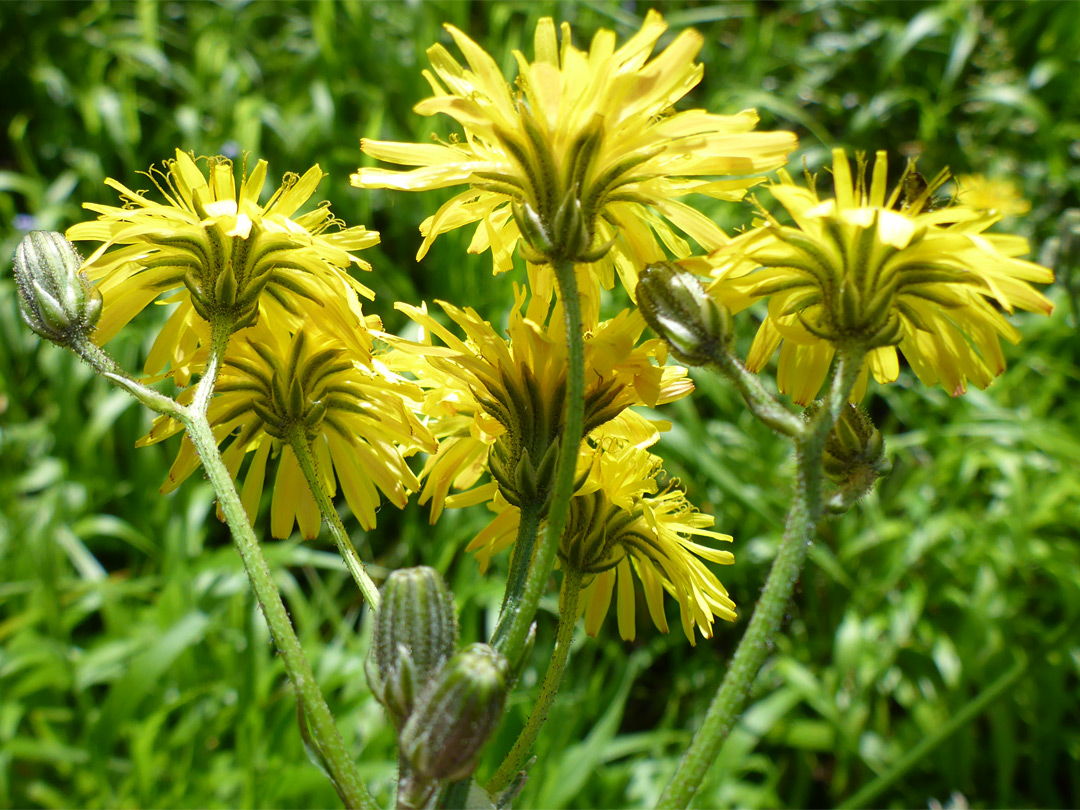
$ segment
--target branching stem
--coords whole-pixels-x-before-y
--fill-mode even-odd
[[[308,440],[300,428],[291,432],[289,443],[295,455],[322,516],[326,521],[340,553],[355,582],[372,611],[378,610],[380,596],[376,585],[367,572],[364,564],[354,546],[329,495],[326,490],[319,472],[317,461]]]
[[[567,393],[562,438],[546,528],[527,573],[516,608],[509,615],[509,628],[496,644],[497,649],[504,654],[513,665],[518,661],[542,595],[552,572],[558,547],[567,518],[573,490],[576,464],[583,435],[584,413],[584,339],[580,303],[574,264],[570,260],[554,264],[564,316],[568,351]]]
[[[492,795],[504,790],[521,770],[544,723],[560,687],[565,670],[578,614],[578,604],[582,581],[581,571],[565,569],[560,595],[559,619],[556,634],[556,643],[552,659],[541,683],[538,698],[524,727],[513,747],[487,785],[486,790]]]
[[[763,386],[758,376],[747,370],[745,366],[731,351],[729,346],[713,344],[710,354],[710,358],[721,373],[735,385],[749,408],[759,420],[777,432],[795,439],[802,434],[805,424],[798,415],[791,412],[770,392]]]
[[[515,541],[513,546],[511,563],[499,619],[491,641],[498,649],[504,643],[514,617],[520,609],[521,596],[532,561],[539,529],[542,508],[540,504],[526,503],[521,506],[519,523]]]
[[[780,631],[795,584],[798,580],[823,509],[822,486],[822,456],[825,441],[848,398],[858,376],[865,353],[860,347],[840,352],[824,405],[808,423],[800,424],[798,432],[793,434],[796,451],[797,473],[792,503],[778,553],[747,629],[740,642],[727,672],[699,728],[657,806],[666,810],[686,808],[698,790],[748,699],[753,684]]]
[[[231,334],[231,323],[219,321],[212,325],[208,360],[191,403],[186,406],[128,377],[105,352],[87,340],[75,345],[74,350],[101,374],[154,410],[177,419],[183,423],[215,491],[256,597],[297,694],[319,754],[344,804],[349,808],[379,809],[362,782],[337,728],[292,625],[271,571],[248,519],[232,478],[222,459],[206,412]]]

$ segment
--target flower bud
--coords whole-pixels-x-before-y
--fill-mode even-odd
[[[101,293],[80,270],[82,257],[60,232],[34,231],[25,236],[16,248],[13,262],[22,318],[36,334],[59,345],[70,345],[76,338],[89,336],[100,317],[102,304]]]
[[[557,254],[564,258],[574,260],[588,249],[592,240],[583,215],[577,188],[567,189],[554,218],[553,235],[558,249]]]
[[[476,643],[465,648],[448,661],[436,678],[422,693],[399,738],[401,754],[422,779],[442,781],[462,779],[473,772],[482,749],[497,726],[502,714],[508,690],[509,670],[507,660],[488,645]]]
[[[890,465],[885,456],[884,442],[880,432],[874,425],[866,411],[855,404],[847,403],[825,443],[823,465],[826,475],[835,483],[841,485],[855,484],[862,486],[887,473]]]
[[[393,572],[384,584],[370,653],[365,665],[369,685],[378,700],[383,704],[396,728],[400,729],[413,709],[416,696],[432,679],[453,653],[457,644],[458,630],[452,594],[440,574],[430,567],[416,567]]]
[[[545,264],[563,261],[579,263],[589,263],[597,261],[604,257],[616,241],[616,236],[601,244],[594,245],[594,223],[590,222],[584,213],[578,190],[571,187],[562,197],[559,205],[553,216],[546,220],[529,202],[511,201],[512,212],[522,238],[521,251],[527,261],[537,264]]]
[[[693,366],[704,365],[710,362],[715,351],[730,343],[733,334],[730,310],[706,294],[696,276],[671,262],[657,262],[647,266],[641,275],[636,290],[636,296],[639,309],[651,329],[666,341],[676,359]]]
[[[555,246],[542,218],[532,205],[527,202],[512,200],[511,205],[513,215],[523,240],[523,254],[528,261],[536,263],[543,263],[550,261],[550,257],[555,251]]]

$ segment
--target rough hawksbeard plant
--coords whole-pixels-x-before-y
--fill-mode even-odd
[[[535,31],[533,61],[514,51],[519,73],[511,86],[493,58],[464,33],[451,25],[445,26],[465,58],[465,68],[441,44],[430,47],[428,55],[434,72],[424,71],[433,93],[414,108],[421,115],[447,114],[463,128],[461,134],[444,143],[414,144],[363,139],[362,152],[378,160],[417,168],[405,171],[361,167],[351,178],[355,186],[413,191],[467,185],[420,226],[424,238],[417,256],[422,259],[438,234],[476,224],[469,252],[491,251],[495,273],[510,270],[516,244],[531,264],[568,259],[589,266],[588,280],[610,290],[616,271],[632,296],[640,268],[666,257],[665,248],[678,257],[688,256],[692,248],[680,232],[708,251],[727,242],[724,231],[682,199],[694,193],[734,201],[762,179],[759,174],[782,166],[797,142],[792,132],[754,132],[758,118],[753,109],[726,116],[693,109],[676,111],[674,106],[701,81],[704,68],[695,59],[704,41],[698,31],[684,30],[658,55],[652,51],[667,26],[659,12],[650,9],[640,30],[618,48],[614,32],[598,30],[587,51],[573,46],[569,24],[561,25],[561,39],[552,18],[541,19]]]
[[[497,491],[516,506],[538,495],[545,499],[550,493],[554,462],[563,430],[567,347],[558,307],[548,316],[548,304],[534,296],[525,307],[525,290],[519,287],[505,339],[474,311],[439,302],[449,318],[465,333],[464,341],[421,308],[399,303],[399,308],[423,328],[421,342],[392,338],[396,350],[387,360],[393,367],[412,373],[426,390],[423,407],[430,428],[440,439],[440,452],[429,459],[421,474],[425,482],[419,502],[430,502],[433,523],[446,505],[463,506],[489,501]],[[625,310],[607,321],[585,323],[585,436],[603,426],[638,444],[651,444],[660,436],[655,426],[629,409],[634,406],[654,407],[687,396],[694,389],[683,368],[662,365],[667,348],[657,339],[639,342],[646,325],[635,310]],[[492,482],[475,486],[485,472],[491,474]],[[449,495],[451,488],[468,491]]]
[[[927,184],[909,163],[896,186],[889,191],[887,154],[878,151],[869,177],[865,160],[859,157],[854,175],[844,150],[834,150],[832,168],[833,198],[819,196],[813,177],[800,187],[782,170],[780,182],[767,187],[794,221],[787,226],[763,209],[764,223],[711,254],[714,279],[710,292],[735,313],[760,300],[768,300],[768,314],[760,326],[746,363],[752,371],[760,370],[779,347],[778,386],[800,404],[808,404],[822,388],[836,349],[853,345],[867,352],[865,368],[880,382],[893,382],[899,374],[898,349],[924,384],[940,384],[953,395],[963,394],[969,381],[981,389],[1006,368],[999,337],[1018,343],[1021,333],[1002,315],[1020,309],[1048,314],[1053,306],[1031,283],[1051,283],[1054,274],[1046,267],[1018,258],[1029,251],[1025,238],[986,231],[1001,218],[1000,212],[966,205],[963,196],[942,204],[935,194],[950,176],[943,170]],[[861,400],[866,384],[865,369],[854,396]]]
[[[319,536],[321,516],[311,492],[307,489],[293,444],[299,442],[309,446],[330,497],[340,489],[359,524],[366,530],[374,529],[381,495],[400,509],[406,505],[409,493],[419,489],[419,482],[404,458],[418,450],[434,453],[438,445],[414,413],[421,389],[387,369],[376,356],[370,363],[359,362],[337,336],[310,322],[294,335],[259,324],[240,333],[226,352],[223,368],[207,416],[222,448],[222,458],[235,478],[251,453],[240,494],[249,517],[256,518],[270,459],[278,458],[272,489],[270,533],[275,538],[288,538],[296,521],[305,540]],[[190,441],[184,441],[161,492],[172,492],[198,468],[200,462]],[[181,422],[163,415],[139,445],[156,444],[184,430]],[[191,399],[194,388],[181,393],[181,401]]]
[[[730,566],[735,558],[731,551],[715,549],[711,544],[731,542],[733,537],[713,530],[714,518],[696,510],[677,481],[665,480],[661,458],[622,438],[617,431],[607,431],[596,447],[583,451],[581,462],[582,482],[571,502],[570,515],[559,549],[560,565],[582,577],[579,609],[584,615],[584,630],[596,637],[615,597],[618,630],[624,641],[636,638],[634,575],[640,580],[649,616],[660,632],[670,632],[663,601],[665,591],[678,603],[682,630],[691,644],[695,643],[695,626],[704,638],[712,638],[714,616],[733,622],[736,617],[734,601],[703,560]],[[513,545],[521,511],[498,497],[491,505],[497,515],[466,549],[475,552],[485,570],[491,556]],[[694,536],[703,538],[708,545],[692,540]]]
[[[352,253],[378,244],[379,234],[359,226],[345,228],[324,202],[301,214],[324,175],[317,164],[302,175],[287,174],[281,186],[264,202],[260,203],[269,165],[261,159],[237,184],[232,160],[216,157],[203,159],[205,171],[191,155],[178,149],[174,158],[146,173],[162,199],[131,189],[110,177],[105,183],[120,193],[122,206],[84,204],[99,218],[71,226],[66,235],[73,241],[101,242],[85,261],[84,270],[102,293],[105,305],[93,339],[101,346],[109,342],[130,320],[156,299],[177,305],[146,358],[144,373],[153,374],[170,364],[182,385],[189,379],[186,364],[196,349],[208,341],[210,333],[198,324],[224,318],[234,331],[257,322],[262,307],[268,309],[270,325],[294,324],[315,312],[319,318],[339,321],[341,334],[369,349],[358,295],[371,299],[374,293],[346,272],[352,267],[370,271],[370,264]]]
[[[753,109],[727,115],[679,107],[703,77],[701,33],[683,30],[657,50],[668,26],[651,10],[621,46],[612,30],[598,30],[585,50],[574,45],[570,26],[545,17],[535,26],[531,59],[515,50],[516,75],[508,82],[497,61],[462,30],[445,26],[465,64],[440,44],[428,49],[431,96],[415,105],[418,115],[448,115],[457,130],[448,140],[422,145],[364,138],[363,155],[402,168],[362,167],[351,178],[356,188],[413,191],[456,187],[457,193],[420,224],[419,261],[441,233],[472,226],[471,255],[490,251],[495,273],[510,271],[517,252],[527,265],[505,322],[473,302],[395,303],[414,331],[395,335],[360,304],[374,294],[351,273],[373,269],[354,252],[377,244],[379,233],[345,225],[312,198],[324,174],[318,163],[262,199],[268,167],[182,152],[147,174],[156,192],[138,191],[109,178],[121,205],[86,205],[98,218],[71,226],[69,239],[97,244],[85,262],[59,233],[32,233],[19,245],[14,262],[23,318],[38,335],[76,352],[99,373],[160,414],[140,446],[181,438],[163,493],[176,488],[202,468],[214,491],[298,700],[299,733],[309,754],[349,807],[377,808],[306,659],[255,527],[267,500],[269,539],[332,537],[368,609],[360,619],[373,625],[366,675],[397,739],[395,802],[399,808],[511,807],[533,767],[531,751],[564,680],[576,626],[597,637],[611,612],[620,638],[635,641],[644,615],[664,634],[674,613],[695,653],[741,617],[716,568],[735,564],[727,518],[699,500],[701,482],[669,478],[655,450],[672,424],[646,410],[689,397],[695,388],[687,366],[713,366],[735,386],[753,415],[792,444],[795,471],[789,509],[771,570],[720,685],[657,807],[688,808],[740,714],[785,620],[792,595],[821,519],[850,510],[890,469],[884,438],[861,401],[870,376],[891,383],[905,358],[920,381],[961,395],[969,383],[984,388],[1006,367],[1000,339],[1020,339],[1007,317],[1017,309],[1048,314],[1051,302],[1032,285],[1053,280],[1050,270],[1025,260],[1026,240],[990,229],[1025,208],[1002,191],[964,178],[952,200],[943,197],[947,170],[926,181],[910,163],[890,186],[885,151],[872,162],[833,150],[829,196],[811,175],[800,185],[782,168],[797,141],[792,132],[758,132]],[[388,523],[378,510],[404,506],[414,492],[434,523],[447,508],[486,507],[492,519],[476,536],[421,538],[419,555],[472,552],[484,577],[503,577],[498,554],[508,551],[501,604],[486,604],[486,587],[473,590],[473,620],[459,624],[454,596],[438,571],[422,566],[385,572],[381,594],[352,540],[358,530],[380,554]],[[149,348],[141,381],[125,373],[102,347],[153,302],[174,307]],[[754,198],[758,219],[731,237],[692,204],[701,197],[737,202],[775,170],[767,189],[784,211],[773,213]],[[533,704],[519,729],[510,694],[553,634]],[[739,315],[755,308],[763,316],[745,362],[736,352]],[[486,751],[513,739],[485,784],[474,778]],[[760,374],[779,351],[778,396]],[[540,606],[557,581],[557,611]],[[379,562],[393,565],[400,543]]]

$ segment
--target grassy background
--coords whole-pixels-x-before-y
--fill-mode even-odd
[[[446,125],[410,113],[428,90],[419,73],[446,20],[466,30],[511,71],[510,46],[527,45],[543,12],[573,23],[579,46],[600,26],[632,32],[648,6],[640,3],[44,3],[0,3],[0,263],[0,807],[334,806],[337,798],[303,752],[291,693],[223,527],[213,519],[210,487],[195,477],[169,498],[156,494],[175,446],[132,449],[150,416],[64,354],[40,343],[19,323],[7,264],[22,231],[66,227],[82,217],[81,201],[116,201],[102,181],[109,175],[141,188],[135,173],[181,149],[268,158],[274,176],[319,163],[329,175],[320,190],[343,219],[382,231],[370,283],[389,326],[401,328],[391,303],[443,297],[503,318],[512,278],[491,279],[489,258],[465,255],[466,234],[442,236],[421,266],[415,262],[418,223],[442,197],[360,192],[348,186],[363,135],[422,141]],[[1062,284],[1051,319],[1018,318],[1026,341],[1007,350],[1011,369],[988,390],[953,400],[902,375],[897,385],[872,390],[869,404],[888,441],[895,470],[863,504],[822,529],[781,639],[697,803],[703,807],[830,806],[851,798],[1018,664],[1023,674],[1000,699],[895,781],[871,803],[897,807],[963,802],[975,806],[1080,806],[1080,546],[1080,416],[1075,309]],[[690,102],[722,113],[756,105],[766,127],[793,128],[809,165],[820,165],[832,145],[923,155],[921,166],[1011,178],[1034,204],[1031,214],[1014,223],[1052,263],[1058,215],[1078,203],[1080,6],[1070,3],[669,3],[661,7],[673,28],[694,24],[705,36],[705,79]],[[657,797],[725,669],[776,548],[790,470],[784,445],[750,418],[730,390],[711,374],[695,372],[699,393],[666,411],[677,425],[660,447],[672,471],[736,539],[737,565],[721,571],[743,616],[697,648],[643,628],[636,644],[620,643],[612,621],[598,640],[579,640],[520,807],[648,806]],[[321,682],[367,778],[385,804],[393,772],[393,741],[361,673],[370,622],[327,540],[304,545],[295,539],[265,545]],[[461,549],[486,518],[482,509],[447,513],[434,536],[413,504],[401,514],[384,509],[377,532],[357,538],[382,567],[434,564],[451,579],[467,638],[482,636],[502,590],[496,571],[483,579]],[[139,368],[155,324],[150,315],[110,346],[125,367]],[[541,671],[530,670],[513,701],[504,744],[523,720]],[[714,215],[728,226],[747,221],[745,208],[718,205]],[[543,620],[535,660],[546,661],[554,625]]]

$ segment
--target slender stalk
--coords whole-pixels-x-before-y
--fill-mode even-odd
[[[225,318],[211,322],[211,337],[207,361],[190,404],[185,406],[132,378],[103,350],[87,338],[76,340],[70,347],[97,372],[153,410],[182,422],[213,486],[256,597],[298,696],[300,707],[322,760],[343,802],[348,806],[374,810],[379,808],[363,784],[338,732],[335,723],[293,628],[270,569],[247,517],[231,476],[223,461],[206,413],[232,330],[232,323]]]
[[[925,737],[882,774],[839,805],[839,810],[852,810],[870,805],[900,778],[955,733],[973,720],[991,704],[1007,691],[1026,673],[1029,660],[1021,649],[1015,664],[972,700],[932,734]]]
[[[126,376],[126,374],[117,362],[105,351],[87,337],[80,337],[73,342],[71,348],[99,374],[111,374]]]
[[[224,356],[231,336],[232,324],[224,320],[217,320],[211,323],[211,336],[206,364],[196,388],[192,401],[187,408],[188,416],[197,416],[205,418],[211,396],[215,387],[217,378],[224,360]]]
[[[291,681],[296,689],[313,737],[339,794],[347,806],[374,810],[378,807],[363,784],[350,757],[293,628],[270,569],[249,522],[232,478],[222,459],[206,413],[206,409],[231,331],[229,323],[213,323],[209,357],[191,405],[183,409],[182,419],[216,493],[256,596]]]
[[[730,345],[713,344],[710,354],[710,358],[725,377],[734,384],[748,406],[758,419],[777,432],[793,438],[800,436],[804,428],[804,424],[800,417],[790,411],[767,390],[756,375],[749,372],[740,360],[730,351]]]
[[[669,810],[688,807],[748,699],[751,688],[781,628],[795,584],[798,580],[823,509],[822,496],[822,458],[824,443],[853,387],[861,367],[864,352],[858,348],[840,353],[824,406],[796,439],[797,474],[792,502],[779,550],[749,624],[701,727],[695,735],[657,806]]]
[[[584,415],[584,339],[574,262],[561,260],[554,265],[564,316],[568,350],[568,375],[562,439],[545,534],[537,548],[533,562],[528,570],[517,607],[510,617],[509,629],[498,648],[513,665],[518,660],[543,593],[553,568],[558,547],[567,518],[573,490],[576,463],[583,435]]]
[[[71,349],[93,368],[99,374],[115,385],[125,390],[139,401],[157,413],[180,419],[184,408],[171,398],[133,379],[117,364],[113,358],[88,338],[82,337],[71,344]]]
[[[355,548],[323,483],[323,479],[318,470],[318,465],[309,441],[300,429],[294,429],[289,437],[289,443],[292,448],[322,515],[329,527],[331,533],[348,569],[369,607],[374,611],[378,609],[380,597],[377,586],[368,574],[364,564]]]
[[[490,642],[497,647],[505,641],[512,619],[520,607],[521,594],[524,587],[537,540],[542,509],[541,504],[527,503],[521,506],[519,524],[514,546],[507,583],[498,621]]]
[[[494,794],[505,789],[522,769],[542,726],[546,720],[559,689],[566,666],[578,614],[578,604],[582,581],[582,572],[572,569],[565,569],[560,595],[560,606],[554,654],[542,681],[537,701],[523,729],[514,745],[486,787],[489,794]]]

